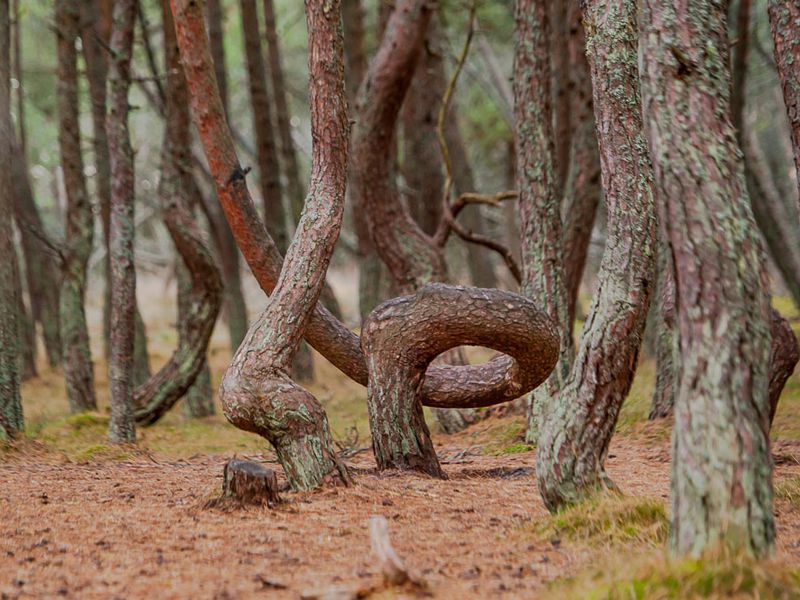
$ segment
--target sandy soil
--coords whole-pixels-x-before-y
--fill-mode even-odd
[[[325,592],[345,591],[336,597],[366,597],[370,588],[381,585],[380,572],[371,555],[367,524],[371,514],[388,518],[392,542],[414,577],[426,581],[433,598],[532,598],[550,580],[575,573],[598,556],[565,541],[542,541],[532,532],[532,524],[546,515],[532,478],[533,453],[491,457],[480,455],[468,437],[440,438],[438,450],[450,480],[440,481],[404,473],[377,474],[369,450],[348,458],[358,485],[308,494],[283,494],[287,502],[275,509],[250,508],[227,511],[203,507],[219,489],[225,456],[202,456],[170,462],[146,454],[125,462],[61,464],[48,455],[25,454],[0,465],[0,597],[5,598],[281,598],[324,597]],[[622,438],[611,447],[608,472],[627,495],[667,498],[670,487],[667,442],[656,444]],[[778,504],[779,557],[800,566],[800,514]],[[800,446],[777,448],[778,478],[800,475]],[[383,598],[414,597],[412,592],[393,590],[370,596]],[[269,455],[255,458],[271,463]]]

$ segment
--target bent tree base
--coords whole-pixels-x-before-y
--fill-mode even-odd
[[[516,360],[514,368],[519,386],[517,396],[528,392],[545,380],[555,365],[559,348],[558,334],[552,321],[529,300],[519,295],[494,289],[470,288],[440,284],[431,284],[421,288],[416,294],[393,299],[377,307],[363,324],[361,341],[369,372],[368,407],[374,454],[380,470],[394,468],[420,471],[436,477],[444,477],[422,413],[422,390],[426,371],[433,360],[442,353],[462,345],[484,346],[504,353]],[[484,405],[497,404],[511,399],[498,394]],[[465,403],[449,408],[472,408],[475,404]]]

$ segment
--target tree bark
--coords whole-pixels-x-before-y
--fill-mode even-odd
[[[18,340],[19,378],[21,383],[37,376],[36,359],[36,334],[34,321],[29,316],[23,297],[23,285],[16,248],[13,256],[14,276],[14,285],[17,291],[17,318]]]
[[[260,189],[264,206],[264,217],[268,230],[281,252],[285,252],[288,245],[288,235],[284,208],[276,141],[272,115],[272,102],[267,84],[259,30],[259,21],[256,0],[240,0],[243,33],[253,120],[253,129],[256,140],[256,152],[258,165]]]
[[[523,268],[522,293],[544,309],[558,326],[560,351],[559,361],[545,385],[534,392],[529,401],[527,438],[535,442],[543,412],[564,386],[574,357],[574,351],[568,309],[567,291],[564,278],[562,226],[556,174],[551,87],[551,61],[548,4],[543,0],[517,0],[515,15],[515,50],[513,83],[516,127],[518,210],[522,241],[522,258]]]
[[[298,228],[266,310],[250,330],[225,375],[221,388],[221,400],[227,417],[235,426],[261,434],[274,445],[291,486],[295,489],[313,489],[331,477],[349,481],[347,471],[336,457],[325,412],[313,396],[290,380],[287,374],[307,323],[324,285],[325,274],[341,225],[346,179],[348,129],[344,82],[340,7],[337,1],[325,3],[315,0],[306,3],[309,38],[310,101],[313,136],[311,188]],[[219,195],[235,233],[246,227],[236,220],[231,206],[233,198],[239,199],[252,227],[257,219],[222,113],[222,107],[210,69],[211,63],[199,6],[191,0],[172,0],[180,47],[191,90],[194,115]],[[269,250],[277,251],[271,243]]]
[[[283,259],[260,219],[245,186],[240,184],[244,174],[236,158],[231,133],[225,121],[208,48],[203,35],[202,19],[198,20],[197,9],[193,2],[181,0],[180,14],[186,17],[191,14],[191,20],[177,20],[177,27],[184,68],[191,93],[192,110],[222,208],[238,244],[255,278],[266,293],[271,294],[279,278]],[[485,407],[512,400],[519,396],[522,376],[512,358],[501,356],[481,365],[455,367],[432,365],[427,371],[423,384],[423,405],[435,407]],[[367,367],[358,337],[318,303],[308,322],[305,334],[312,345],[346,375],[363,385],[367,384]]]
[[[184,413],[188,418],[202,418],[214,415],[215,411],[209,364],[206,356],[194,382],[186,392],[183,403]],[[178,318],[179,339],[188,339],[191,334],[187,327],[192,308],[192,278],[179,254],[176,266]]]
[[[136,439],[133,411],[133,368],[135,332],[136,276],[134,263],[135,203],[134,162],[128,122],[131,58],[137,10],[137,0],[116,0],[114,11],[114,21],[110,43],[110,60],[109,78],[111,94],[110,111],[107,118],[108,146],[112,184],[109,229],[108,227],[110,273],[111,321],[114,325],[110,335],[109,386],[111,412],[109,424],[109,440],[113,443],[135,443]]]
[[[228,88],[227,71],[225,61],[224,34],[224,12],[223,8],[224,0],[207,0],[206,5],[209,44],[221,100],[226,116],[228,109]]]
[[[674,410],[672,509],[670,545],[675,554],[696,556],[722,546],[760,556],[771,554],[774,544],[774,519],[772,507],[772,470],[766,426],[769,412],[770,308],[763,252],[744,185],[744,170],[730,118],[730,75],[725,52],[709,52],[708,45],[728,46],[724,3],[682,1],[668,5],[647,0],[643,12],[645,106],[659,192],[659,212],[674,259],[681,360],[681,370]]]
[[[774,54],[788,118],[791,134],[795,165],[798,176],[798,186],[800,186],[800,86],[796,85],[800,78],[800,3],[796,0],[769,0],[768,7],[769,18],[774,47]],[[800,211],[800,193],[796,200]]]
[[[652,420],[669,417],[672,413],[677,386],[677,380],[680,370],[679,362],[680,350],[676,319],[676,307],[674,269],[668,242],[665,238],[660,240],[658,249],[656,335],[656,381],[651,406],[651,410],[648,419]],[[659,232],[662,238],[666,234]]]
[[[552,170],[553,188],[557,197],[562,197],[565,188],[570,160],[570,149],[574,126],[570,97],[571,76],[564,76],[571,71],[570,58],[570,38],[568,34],[570,9],[580,4],[571,0],[564,0],[560,2],[548,2],[543,16],[548,22],[547,46],[543,48],[545,54],[537,58],[552,65],[548,70],[549,81],[546,87],[550,95],[547,99],[552,120],[550,128],[553,133]]]
[[[93,144],[96,175],[95,187],[100,209],[100,218],[106,255],[103,263],[106,286],[104,298],[103,327],[105,355],[111,361],[111,282],[112,276],[110,223],[112,188],[112,180],[107,119],[107,89],[109,65],[108,61],[112,24],[112,3],[108,0],[92,0],[81,3],[82,28],[81,33],[83,54],[86,65],[86,78],[88,83],[93,125]],[[133,385],[140,385],[151,376],[145,328],[138,306],[134,306],[135,332],[133,358]]]
[[[572,127],[570,162],[562,206],[565,275],[568,297],[569,322],[574,323],[579,292],[584,273],[588,250],[602,192],[600,161],[598,151],[592,94],[592,82],[586,54],[585,34],[579,2],[570,0],[568,4],[569,36],[569,55],[570,99]]]
[[[84,177],[80,136],[77,57],[74,43],[79,34],[80,12],[78,0],[56,0],[56,24],[58,44],[58,74],[59,142],[67,201],[65,236],[66,249],[62,267],[63,277],[60,298],[60,315],[65,379],[70,409],[74,412],[97,409],[93,369],[85,311],[85,295],[88,257],[91,253],[94,225]]]
[[[19,386],[19,374],[18,300],[19,288],[15,276],[17,270],[11,218],[13,202],[11,172],[13,127],[11,117],[10,81],[11,77],[10,44],[10,17],[8,0],[0,0],[0,250],[5,259],[0,262],[0,439],[13,439],[24,430],[23,417]]]
[[[551,511],[577,501],[596,490],[612,484],[604,472],[603,465],[621,406],[630,389],[636,367],[654,279],[656,237],[651,165],[644,137],[640,108],[639,74],[637,65],[636,2],[632,0],[591,0],[583,3],[587,40],[587,49],[593,85],[593,99],[608,225],[606,248],[598,276],[598,288],[584,326],[572,370],[556,401],[546,415],[539,439],[536,461],[537,482],[545,504]]]
[[[529,300],[510,292],[435,284],[421,287],[415,295],[397,298],[381,304],[365,322],[361,344],[367,357],[369,372],[368,405],[374,452],[380,470],[392,468],[416,470],[437,477],[444,477],[422,414],[421,385],[427,368],[436,357],[449,350],[464,345],[476,345],[494,349],[513,357],[524,376],[519,395],[526,393],[544,381],[552,370],[558,356],[558,334],[553,322]]]

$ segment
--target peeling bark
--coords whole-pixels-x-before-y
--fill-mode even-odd
[[[369,416],[374,450],[379,470],[394,468],[417,470],[436,477],[444,477],[422,414],[421,391],[426,370],[435,358],[445,352],[463,345],[483,346],[503,352],[515,359],[520,378],[519,396],[526,393],[544,381],[552,370],[558,356],[558,334],[553,322],[529,300],[510,292],[435,284],[430,284],[419,289],[415,295],[396,298],[380,305],[365,322],[361,344],[368,359],[369,377],[368,398]]]
[[[643,8],[644,84],[647,94],[645,106],[658,186],[659,212],[674,259],[681,365],[674,411],[672,503],[670,547],[675,554],[696,556],[722,546],[760,556],[771,554],[774,546],[774,521],[772,499],[772,467],[766,430],[769,412],[770,307],[764,257],[745,187],[743,164],[730,117],[730,75],[726,53],[718,50],[728,45],[724,2],[678,2],[669,4],[646,1]]]
[[[65,234],[65,254],[62,266],[63,276],[60,295],[60,316],[64,371],[70,410],[76,412],[97,409],[93,370],[85,310],[85,295],[88,258],[91,253],[94,225],[84,177],[79,122],[78,74],[75,41],[79,34],[80,10],[78,0],[56,0],[56,28],[58,56],[58,87],[59,143],[67,202]]]
[[[603,467],[620,408],[630,389],[636,367],[654,279],[656,234],[651,163],[644,137],[641,117],[636,24],[636,2],[632,0],[591,0],[583,3],[588,55],[593,85],[593,100],[607,213],[608,230],[606,246],[598,276],[598,288],[584,326],[575,360],[567,380],[552,408],[546,413],[538,444],[536,463],[537,482],[545,504],[551,511],[572,503],[604,487],[612,485]]]

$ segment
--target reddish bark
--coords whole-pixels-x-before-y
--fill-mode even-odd
[[[223,210],[238,244],[256,279],[267,294],[271,294],[279,277],[283,259],[261,221],[243,182],[245,175],[237,159],[230,131],[227,126],[218,92],[212,63],[205,39],[203,20],[197,17],[196,9],[186,5],[188,0],[181,0],[180,9],[182,18],[177,21],[176,27],[189,89],[194,118]],[[513,360],[507,357],[500,357],[482,365],[451,367],[433,365],[428,369],[423,385],[423,405],[437,407],[482,407],[509,401],[519,396],[520,374]],[[367,368],[358,337],[332,316],[328,310],[317,304],[305,330],[306,339],[324,356],[354,381],[367,385]]]
[[[110,220],[108,232],[110,273],[111,321],[114,325],[110,333],[109,382],[111,413],[109,424],[109,438],[112,443],[131,443],[136,441],[132,402],[136,296],[136,277],[134,263],[134,208],[135,202],[134,163],[128,124],[131,57],[137,8],[137,0],[118,0],[115,5],[114,22],[110,44],[111,60],[109,77],[111,93],[110,111],[107,119],[108,147],[112,180]]]
[[[192,217],[191,207],[194,203],[187,193],[193,190],[191,168],[191,136],[188,95],[183,71],[180,62],[173,21],[167,0],[162,0],[162,9],[167,70],[165,115],[166,128],[162,159],[162,174],[159,186],[164,222],[189,275],[190,283],[184,320],[178,330],[179,336],[178,347],[164,366],[146,382],[135,390],[134,401],[136,422],[141,425],[151,425],[169,411],[193,384],[205,364],[208,345],[221,304],[222,288],[221,277]]]

